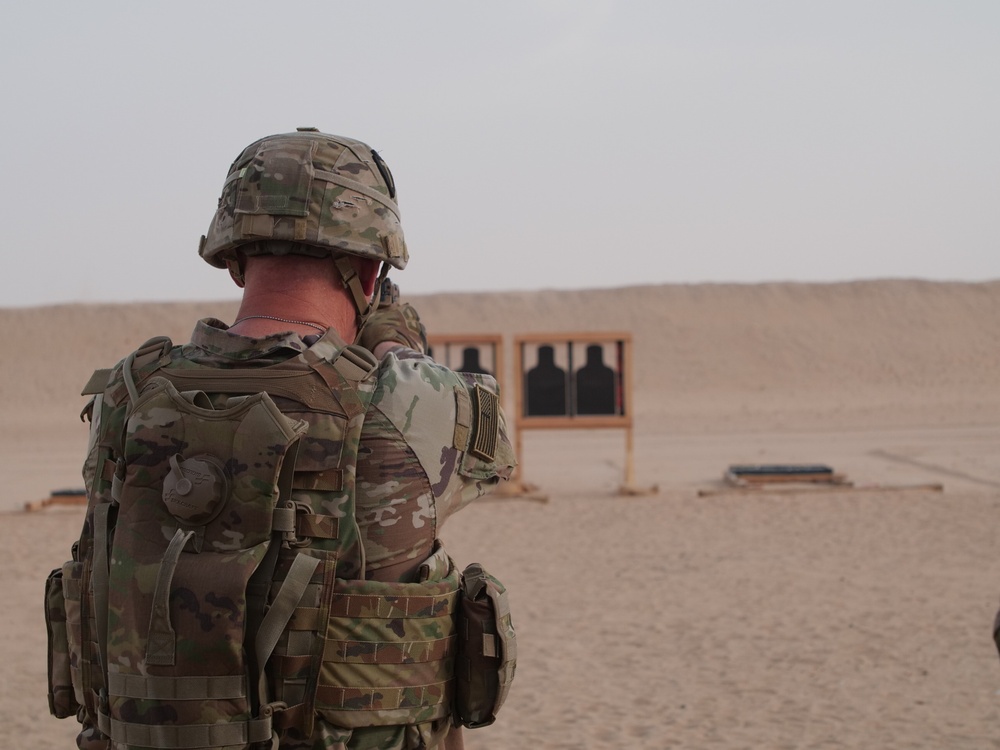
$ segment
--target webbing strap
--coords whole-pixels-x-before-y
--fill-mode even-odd
[[[441,661],[454,655],[457,648],[457,636],[453,634],[443,638],[421,641],[409,640],[405,641],[341,640],[328,639],[324,641],[323,662],[344,663],[394,665],[425,663]]]
[[[313,654],[299,655],[284,655],[276,654],[271,657],[268,669],[269,674],[280,677],[284,679],[291,679],[300,677],[309,670],[315,660]]]
[[[299,553],[295,558],[279,591],[264,617],[257,635],[255,647],[257,667],[262,676],[265,664],[273,651],[284,629],[302,598],[320,561],[320,559]]]
[[[344,255],[335,258],[334,263],[341,276],[343,286],[352,294],[359,317],[359,330],[361,326],[361,321],[365,319],[371,307],[371,303],[365,294],[359,277],[351,261],[349,256]]]
[[[498,674],[498,691],[494,711],[498,710],[505,701],[509,692],[515,673],[517,654],[516,639],[510,617],[511,612],[506,590],[501,590],[489,585],[486,589],[486,594],[492,601],[496,613],[497,629],[496,638],[500,640],[502,662]]]
[[[132,369],[138,352],[132,352],[125,358],[122,368],[122,373],[124,381],[129,397],[130,404],[133,405],[138,401],[139,395]]]
[[[339,535],[339,519],[330,515],[300,514],[297,525],[297,533],[300,538],[305,537],[325,539],[337,539]]]
[[[281,532],[294,532],[296,529],[296,510],[294,504],[290,507],[276,507],[273,512],[272,517],[272,529]]]
[[[108,676],[108,692],[111,697],[158,700],[219,700],[238,699],[246,696],[246,683],[243,675],[173,677],[172,676],[129,675],[111,672]]]
[[[108,552],[109,520],[111,507],[110,503],[101,503],[94,507],[94,559],[92,575],[93,581],[98,654],[102,671],[107,674],[106,648],[108,627],[108,611],[109,573]]]
[[[294,615],[288,625],[288,630],[303,631],[318,631],[320,626],[320,620],[321,608],[312,608],[302,607],[296,609]]]
[[[383,711],[418,707],[431,710],[429,718],[438,718],[451,712],[450,702],[452,689],[450,680],[421,685],[410,685],[403,687],[370,687],[361,688],[320,685],[317,689],[317,700],[325,706],[344,711]]]
[[[245,644],[255,643],[265,611],[267,596],[279,553],[280,545],[273,539],[262,561],[252,575],[247,587],[246,599],[247,605],[245,625]],[[256,716],[266,699],[266,695],[259,692],[261,687],[259,677],[264,667],[254,662],[255,654],[247,649],[247,662],[250,679],[256,681],[251,683],[250,699],[252,713]]]
[[[160,566],[155,587],[148,631],[147,644],[146,663],[152,665],[173,665],[175,661],[175,632],[170,621],[169,603],[173,576],[182,551],[194,532],[177,529],[166,550]]]
[[[272,515],[272,529],[285,534],[291,534],[299,538],[309,537],[313,538],[338,539],[339,519],[333,516],[298,512],[293,504],[291,508],[285,507],[275,508]],[[294,482],[292,488],[299,488]]]
[[[426,619],[430,617],[440,618],[450,616],[456,611],[457,601],[455,591],[446,591],[438,594],[413,594],[381,593],[368,594],[362,593],[334,593],[330,605],[331,615],[335,617],[369,619]]]
[[[349,178],[342,177],[336,173],[323,170],[314,170],[313,176],[317,179],[343,187],[353,192],[358,193],[374,200],[388,208],[399,218],[399,210],[396,204],[391,198],[380,192]]]
[[[378,368],[379,363],[374,355],[359,347],[351,345],[343,348],[333,364],[334,368],[345,378],[350,381],[361,381],[366,379]]]
[[[113,718],[102,711],[98,716],[98,728],[114,741],[132,746],[172,749],[206,748],[244,745],[250,743],[270,741],[272,733],[272,720],[270,716],[244,721],[229,721],[225,723],[194,725],[142,724],[121,721]]]
[[[111,498],[115,503],[119,503],[121,500],[124,487],[124,478],[118,473],[112,474],[111,485]]]

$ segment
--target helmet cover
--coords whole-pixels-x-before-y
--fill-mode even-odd
[[[212,265],[224,269],[239,249],[249,255],[294,253],[319,257],[346,254],[381,260],[400,270],[406,267],[408,256],[395,197],[395,185],[387,165],[373,149],[358,140],[321,133],[313,128],[301,128],[296,132],[265,137],[248,146],[231,165],[216,211],[206,235],[202,239],[198,254]]]

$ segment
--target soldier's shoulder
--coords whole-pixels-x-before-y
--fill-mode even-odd
[[[378,404],[390,401],[407,404],[416,398],[453,400],[455,389],[472,390],[477,384],[493,392],[498,391],[495,379],[489,375],[458,372],[438,363],[425,355],[406,349],[398,349],[386,355],[379,364],[378,379],[374,403]]]

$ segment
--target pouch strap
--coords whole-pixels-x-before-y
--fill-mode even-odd
[[[103,673],[107,675],[108,592],[109,588],[109,570],[108,553],[109,531],[111,523],[111,511],[112,507],[110,503],[100,503],[94,507],[94,548],[92,577],[94,592],[94,603],[97,634],[97,646],[100,665]]]
[[[166,356],[172,347],[172,342],[168,337],[159,336],[149,340],[138,349],[127,356],[122,365],[122,375],[125,387],[131,404],[135,404],[139,396],[138,385],[147,377],[149,373],[140,374],[137,382],[136,377],[136,371],[145,369],[149,365],[155,364],[154,370],[159,368],[166,364]]]
[[[364,321],[372,308],[371,301],[366,297],[359,277],[351,262],[350,256],[342,255],[334,259],[334,264],[340,275],[343,286],[352,296],[359,316],[359,323],[358,328],[360,329]]]
[[[255,650],[259,681],[264,680],[264,667],[275,647],[286,625],[292,617],[308,586],[314,573],[320,562],[319,558],[298,554],[293,561],[285,579],[273,602],[262,620],[256,639]],[[262,688],[261,695],[266,692]]]
[[[517,656],[516,639],[511,622],[511,614],[508,596],[506,590],[488,586],[485,594],[491,599],[496,613],[497,629],[496,637],[500,642],[502,659],[498,675],[498,692],[495,711],[505,702],[514,678]]]
[[[170,620],[169,603],[173,576],[182,551],[190,538],[194,536],[194,531],[177,530],[168,545],[161,562],[154,592],[147,639],[146,663],[152,665],[164,665],[169,666],[175,664],[175,648],[176,636]]]

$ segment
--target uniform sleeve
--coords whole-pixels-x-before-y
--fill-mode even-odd
[[[402,348],[389,352],[382,360],[373,405],[395,427],[403,441],[409,446],[426,475],[434,501],[438,525],[449,515],[473,500],[491,491],[501,480],[509,477],[516,463],[500,403],[497,384],[493,376],[458,373],[440,365],[424,355]]]

